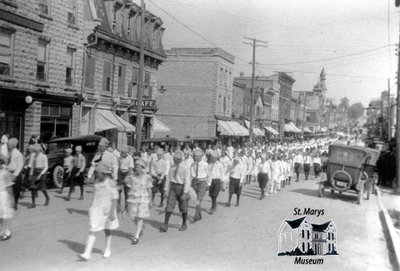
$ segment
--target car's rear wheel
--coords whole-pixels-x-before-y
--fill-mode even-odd
[[[63,183],[63,179],[64,171],[63,167],[59,165],[58,165],[54,168],[52,176],[54,185],[58,188],[61,188]]]

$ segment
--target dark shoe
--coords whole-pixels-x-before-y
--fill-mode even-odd
[[[27,208],[30,209],[35,208],[37,206],[34,204],[29,205]]]
[[[226,203],[225,205],[226,207],[230,207],[232,205],[230,203]]]
[[[195,217],[194,215],[193,222],[196,222],[202,219],[197,215]]]
[[[70,196],[69,196],[65,198],[66,201],[70,201]]]
[[[134,245],[138,244],[139,240],[139,238],[135,238],[135,236],[132,240],[131,244]]]
[[[8,235],[3,235],[0,237],[0,241],[5,241],[11,238],[12,237],[11,233]]]
[[[49,204],[50,199],[46,199],[45,204],[44,202],[44,206],[48,206]]]
[[[80,196],[78,200],[83,200],[85,198],[82,196]]]
[[[233,206],[238,207],[239,205],[239,203],[237,203]]]
[[[180,231],[186,231],[187,227],[186,223],[185,225],[184,223],[179,230]]]
[[[167,232],[168,228],[168,225],[161,225],[160,228],[160,232]]]
[[[62,194],[63,192],[63,190],[58,190],[57,192],[58,194]]]
[[[208,214],[212,215],[215,211],[215,209],[211,208],[208,212]]]
[[[164,206],[162,202],[161,202],[158,207],[161,208]]]

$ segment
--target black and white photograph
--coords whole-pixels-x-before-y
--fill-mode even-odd
[[[0,0],[0,270],[19,271],[123,271],[127,270],[184,271],[343,270],[400,271],[400,147],[400,36],[400,0]]]

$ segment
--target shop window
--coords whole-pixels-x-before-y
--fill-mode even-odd
[[[12,33],[8,31],[1,29],[0,30],[0,75],[11,75],[11,51]]]
[[[48,47],[48,42],[43,40],[39,39],[38,43],[37,60],[37,66],[36,79],[40,81],[47,81],[48,78],[47,73],[47,67]]]
[[[39,0],[39,9],[41,13],[46,15],[50,15],[50,0]]]
[[[67,15],[68,24],[73,26],[76,25],[77,6],[75,5],[77,5],[76,0],[72,0],[71,3],[72,1],[72,12],[68,12]]]
[[[94,88],[94,82],[95,68],[95,64],[96,60],[94,56],[92,56],[86,55],[86,59],[85,74],[85,87],[90,88]]]
[[[118,67],[118,92],[120,95],[124,95],[125,93],[125,80],[126,66],[122,64],[121,63]]]
[[[68,48],[67,51],[67,57],[66,74],[66,85],[72,86],[73,84],[73,74],[74,60],[75,50],[70,48]]]
[[[103,78],[103,91],[107,91],[110,92],[111,90],[111,62],[110,62],[106,60],[104,61]]]

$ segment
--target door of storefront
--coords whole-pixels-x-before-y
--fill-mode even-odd
[[[3,134],[8,133],[10,137],[18,138],[19,142],[23,142],[24,117],[25,104],[24,104],[23,100],[16,99],[12,99],[6,96],[0,96],[0,136]]]

